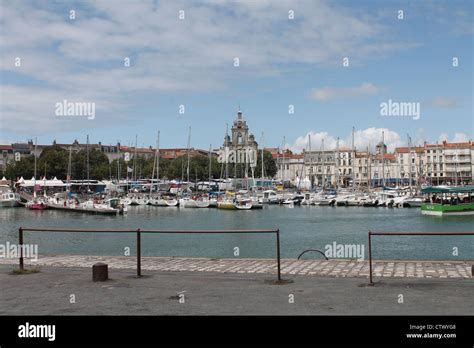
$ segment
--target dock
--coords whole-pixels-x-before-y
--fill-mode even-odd
[[[292,283],[277,285],[267,281],[275,278],[258,270],[258,264],[245,266],[231,262],[236,268],[228,273],[222,273],[226,268],[211,272],[212,266],[205,271],[205,265],[216,261],[196,259],[162,259],[162,265],[156,268],[170,269],[170,271],[151,270],[148,257],[144,265],[147,269],[143,277],[137,278],[134,269],[117,268],[118,264],[110,263],[109,280],[105,282],[92,282],[91,268],[86,268],[99,259],[91,257],[79,267],[65,267],[60,265],[77,264],[79,260],[57,256],[49,259],[41,256],[41,263],[53,265],[57,261],[57,265],[41,267],[40,272],[26,275],[11,275],[12,265],[0,265],[0,315],[230,315],[415,315],[471,315],[474,311],[474,281],[457,276],[450,279],[404,278],[387,277],[372,286],[367,286],[368,280],[360,277],[310,276],[291,274],[291,264],[285,260],[285,279],[292,279]],[[185,265],[189,267],[193,271],[184,271]],[[116,259],[102,258],[108,262]],[[403,304],[398,301],[403,294]],[[70,302],[74,294],[74,303]]]
[[[104,215],[115,215],[119,214],[119,210],[100,209],[96,208],[94,209],[84,208],[82,207],[76,208],[64,206],[57,204],[52,203],[48,203],[48,208],[51,209],[81,213],[97,214]]]
[[[274,275],[277,271],[275,259],[251,259],[247,258],[233,259],[201,258],[169,257],[142,256],[141,267],[143,271],[188,272],[206,272],[252,274],[263,274]],[[374,260],[373,265],[373,273],[375,281],[381,278],[444,278],[467,279],[472,278],[472,269],[474,261],[430,261],[408,260]],[[338,259],[322,260],[309,260],[281,259],[281,274],[285,276],[304,276],[369,278],[369,261],[362,261]],[[110,269],[136,269],[136,258],[132,256],[102,256],[80,255],[66,255],[62,254],[48,255],[40,255],[37,262],[25,259],[25,267],[37,265],[42,266],[76,267],[87,268],[98,262],[108,263]],[[18,259],[0,259],[0,264],[18,265]]]

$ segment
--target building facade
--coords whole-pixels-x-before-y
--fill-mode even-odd
[[[313,187],[348,187],[354,185],[363,187],[372,186],[403,186],[424,184],[425,185],[460,185],[473,183],[474,163],[474,143],[470,141],[462,143],[454,143],[426,144],[422,146],[404,147],[396,147],[393,153],[388,153],[386,145],[381,143],[376,146],[375,153],[361,152],[346,148],[335,150],[303,151],[301,159],[290,151],[286,151],[284,157],[281,151],[274,155],[277,161],[279,170],[276,179],[284,178],[294,182],[298,177],[309,178],[312,183]]]

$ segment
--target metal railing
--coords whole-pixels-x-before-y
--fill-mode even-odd
[[[70,229],[48,228],[31,228],[19,227],[19,241],[20,251],[19,264],[20,270],[24,270],[23,246],[24,242],[24,232],[59,232],[110,233],[136,233],[136,241],[137,277],[141,277],[141,233],[162,234],[276,234],[276,243],[277,273],[278,281],[281,281],[281,267],[280,244],[280,229],[240,230],[161,230],[133,229],[116,230],[94,229]]]
[[[431,236],[461,236],[474,235],[474,232],[373,232],[369,231],[368,234],[369,258],[369,267],[370,285],[373,285],[372,259],[372,247],[371,243],[372,239],[372,236]]]
[[[307,249],[300,253],[298,257],[297,256],[297,260],[300,260],[303,255],[308,252],[316,252],[322,255],[325,259],[325,260],[329,260],[327,256],[326,257],[325,253],[319,250],[315,249]]]

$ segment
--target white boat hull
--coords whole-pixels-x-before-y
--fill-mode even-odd
[[[170,199],[172,200],[167,200],[166,202],[167,206],[171,206],[175,207],[179,205],[178,204],[179,202],[175,199]]]
[[[16,207],[20,205],[20,203],[18,201],[14,200],[2,200],[4,201],[0,201],[0,207]]]

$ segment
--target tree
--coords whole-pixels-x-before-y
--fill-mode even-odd
[[[5,176],[9,179],[14,180],[18,179],[23,176],[24,179],[29,179],[33,177],[34,173],[34,158],[33,154],[28,156],[22,156],[20,161],[10,161],[7,165],[5,171]]]
[[[53,177],[57,177],[59,179],[65,179],[67,174],[68,160],[68,151],[64,149],[57,145],[53,145],[44,149],[38,159],[37,164],[37,174],[38,178],[45,175],[45,172],[47,178]]]
[[[98,180],[107,179],[109,176],[109,164],[107,156],[102,152],[96,149],[89,149],[89,179],[94,180]],[[87,180],[87,150],[84,149],[76,153],[72,157],[72,178],[78,180]]]
[[[271,153],[267,151],[264,151],[264,160],[263,158],[264,165],[264,169],[265,177],[268,178],[274,178],[277,173],[278,170],[276,161],[273,157]],[[262,167],[261,164],[261,158],[262,150],[259,150],[258,153],[257,164],[255,170],[254,177],[258,178],[262,177],[261,172]]]

